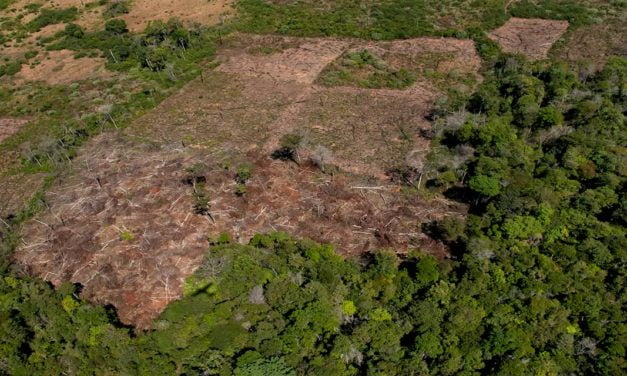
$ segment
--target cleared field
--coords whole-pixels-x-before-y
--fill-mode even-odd
[[[171,300],[181,297],[184,280],[200,265],[205,251],[220,234],[227,233],[236,241],[247,242],[256,232],[285,231],[296,236],[336,244],[340,254],[351,255],[389,247],[401,252],[418,247],[443,259],[448,256],[446,248],[421,233],[421,223],[464,212],[466,207],[442,199],[426,200],[415,194],[408,194],[386,174],[393,168],[409,165],[419,169],[430,142],[420,135],[431,127],[425,119],[439,93],[429,75],[417,76],[415,84],[404,90],[322,86],[315,83],[322,71],[351,48],[386,49],[396,51],[419,51],[420,39],[376,46],[358,41],[288,38],[239,36],[219,55],[223,65],[208,71],[133,124],[122,137],[99,136],[85,145],[69,171],[47,194],[48,209],[23,227],[24,244],[15,252],[15,259],[24,269],[57,285],[67,280],[84,285],[83,296],[95,302],[115,305],[122,321],[146,329]],[[269,158],[285,134],[301,134],[302,144],[292,162]],[[471,42],[441,39],[443,46],[467,46],[463,53],[473,55]],[[463,67],[471,75],[478,69],[478,58]],[[446,59],[460,59],[453,50]]]
[[[533,60],[538,60],[547,58],[549,51],[554,43],[558,41],[568,28],[569,24],[567,21],[536,19],[511,18],[502,26],[492,31],[488,36],[498,43],[504,52],[515,53],[524,55]]]
[[[167,21],[170,18],[174,17],[189,23],[198,23],[204,25],[214,25],[233,15],[235,11],[233,7],[233,0],[139,0],[135,0],[130,3],[130,12],[122,17],[128,24],[131,31],[142,31],[150,21],[157,20]]]

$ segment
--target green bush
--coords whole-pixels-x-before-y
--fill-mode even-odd
[[[21,69],[22,62],[20,61],[11,61],[5,64],[0,64],[0,77],[5,76],[10,76],[15,74],[19,72]]]
[[[64,35],[70,38],[74,38],[79,39],[83,37],[85,33],[81,26],[78,25],[73,23],[68,23],[70,24],[67,24],[64,30]]]
[[[116,17],[120,15],[130,13],[130,8],[129,1],[125,0],[115,0],[109,4],[103,15],[106,18],[111,18]]]
[[[107,21],[105,24],[105,31],[106,31],[113,34],[118,35],[124,34],[128,32],[128,28],[127,25],[125,21],[121,19],[114,19]]]
[[[76,7],[69,7],[71,8],[60,9],[56,9],[42,8],[39,13],[37,17],[36,17],[26,25],[29,31],[33,32],[38,31],[43,28],[49,25],[74,21],[78,15],[78,11]]]
[[[2,10],[6,9],[17,0],[0,0],[0,10]]]

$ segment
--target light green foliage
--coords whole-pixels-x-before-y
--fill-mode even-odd
[[[352,316],[357,312],[357,308],[352,300],[346,300],[342,302],[342,313],[347,316]]]
[[[476,175],[471,178],[469,182],[469,187],[475,191],[481,194],[486,196],[491,197],[495,196],[499,194],[501,190],[501,186],[500,181],[496,178],[483,175]]]
[[[330,86],[357,86],[367,88],[385,88],[400,89],[407,88],[416,82],[416,75],[405,69],[394,69],[388,66],[386,62],[365,48],[364,50],[353,52],[349,52],[342,57],[339,63],[330,65],[321,73],[319,80],[322,84]]]

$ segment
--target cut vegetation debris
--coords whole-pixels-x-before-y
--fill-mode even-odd
[[[526,55],[530,60],[539,60],[547,58],[548,53],[554,43],[558,41],[568,28],[569,24],[568,21],[537,19],[512,18],[502,26],[493,31],[488,36],[499,44],[504,52]]]
[[[58,285],[66,281],[83,284],[83,297],[98,303],[114,305],[124,323],[147,329],[169,302],[181,296],[183,283],[201,263],[210,241],[225,233],[245,244],[256,234],[281,231],[327,243],[336,244],[339,252],[348,255],[390,247],[400,252],[422,247],[440,258],[448,256],[446,251],[420,232],[421,223],[463,213],[465,207],[442,200],[427,202],[414,195],[405,197],[395,185],[351,182],[347,177],[323,175],[314,165],[297,166],[261,157],[244,169],[227,170],[205,154],[183,148],[141,146],[103,135],[91,141],[73,165],[78,167],[46,195],[47,210],[25,226],[22,233],[25,242],[15,253],[16,261],[31,273]]]
[[[460,216],[467,208],[442,199],[428,200],[407,193],[395,178],[393,171],[406,168],[419,173],[429,148],[427,115],[441,92],[433,87],[434,77],[417,73],[416,83],[405,90],[318,86],[315,82],[326,67],[352,48],[386,49],[400,56],[402,51],[423,51],[420,39],[371,45],[362,41],[283,38],[270,37],[273,48],[258,50],[267,37],[238,36],[248,41],[233,40],[220,55],[223,65],[199,77],[129,127],[126,132],[152,146],[103,136],[89,142],[73,162],[74,169],[46,195],[47,209],[23,228],[24,243],[15,253],[16,260],[28,271],[58,285],[66,280],[84,285],[83,296],[95,302],[115,305],[122,321],[146,329],[170,301],[181,296],[183,281],[198,267],[211,240],[225,233],[244,244],[256,233],[281,231],[335,245],[343,255],[355,255],[388,247],[402,253],[418,247],[440,258],[449,257],[445,247],[422,234],[421,224],[448,216]],[[470,41],[440,39],[439,44],[452,46],[447,58],[455,67],[475,76],[480,64]],[[469,64],[461,67],[455,51],[460,44]]]

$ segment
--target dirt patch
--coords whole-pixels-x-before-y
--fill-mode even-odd
[[[429,244],[427,237],[420,232],[420,223],[450,214],[457,214],[464,209],[444,201],[426,202],[416,196],[404,196],[395,185],[360,184],[345,177],[324,175],[310,165],[273,161],[263,156],[252,160],[251,177],[246,183],[246,193],[239,195],[235,172],[213,162],[211,156],[188,148],[158,148],[141,146],[107,136],[103,136],[90,142],[85,153],[72,164],[78,168],[46,196],[50,209],[25,225],[22,232],[24,243],[15,253],[15,260],[28,271],[57,285],[65,281],[83,284],[83,297],[98,303],[115,305],[123,323],[147,328],[169,302],[181,296],[183,282],[200,264],[209,244],[208,239],[224,232],[230,233],[237,241],[246,242],[255,234],[273,231],[286,231],[297,236],[335,244],[342,254],[352,254],[387,247],[400,251]],[[193,192],[187,168],[199,162],[206,164],[202,172],[203,191],[209,199],[209,216],[195,213]]]
[[[228,41],[229,46],[218,54],[222,64],[214,71],[193,82],[136,123],[129,132],[160,142],[192,144],[202,148],[210,148],[219,154],[225,151],[245,153],[255,150],[267,155],[278,147],[281,136],[291,132],[299,132],[308,135],[308,147],[312,150],[321,145],[334,151],[334,164],[349,172],[384,178],[387,169],[403,163],[408,154],[415,155],[416,148],[425,151],[429,142],[420,136],[431,127],[424,117],[431,111],[435,99],[443,93],[437,89],[432,77],[419,74],[415,85],[403,90],[369,89],[346,87],[325,87],[314,83],[322,71],[350,49],[368,48],[382,50],[386,57],[391,56],[405,64],[422,59],[429,54],[440,54],[439,64],[433,66],[432,72],[441,69],[443,73],[457,71],[465,77],[477,75],[480,63],[472,41],[440,38],[421,38],[405,41],[372,43],[356,40],[331,40],[267,37],[240,35],[238,39]]]
[[[90,58],[86,57],[78,59],[74,58],[74,52],[69,50],[61,50],[59,51],[50,51],[47,56],[43,57],[40,63],[35,65],[23,65],[21,71],[16,76],[17,83],[28,81],[44,81],[49,84],[53,85],[60,84],[66,84],[77,81],[98,77],[105,77],[109,75],[104,66],[105,60],[101,58]]]
[[[143,30],[149,21],[156,20],[166,21],[170,18],[175,17],[182,21],[190,23],[198,23],[204,25],[216,25],[234,14],[233,0],[134,0],[131,4],[130,12],[121,17],[127,22],[130,30],[135,32]]]
[[[445,73],[455,70],[476,75],[481,65],[481,60],[476,51],[473,40],[466,39],[444,38],[415,38],[405,40],[386,42],[378,42],[360,43],[352,48],[365,48],[377,50],[386,60],[390,60],[395,63],[400,67],[406,67],[411,65],[420,66],[426,66],[434,69],[440,72]]]
[[[4,117],[0,117],[0,142],[9,137],[18,131],[20,127],[28,123],[29,119],[18,118]]]
[[[504,52],[520,54],[527,56],[530,60],[536,60],[545,59],[554,43],[558,41],[568,28],[569,24],[568,21],[551,20],[541,19],[533,19],[511,18],[502,26],[492,31],[488,36],[493,40],[498,43]]]

